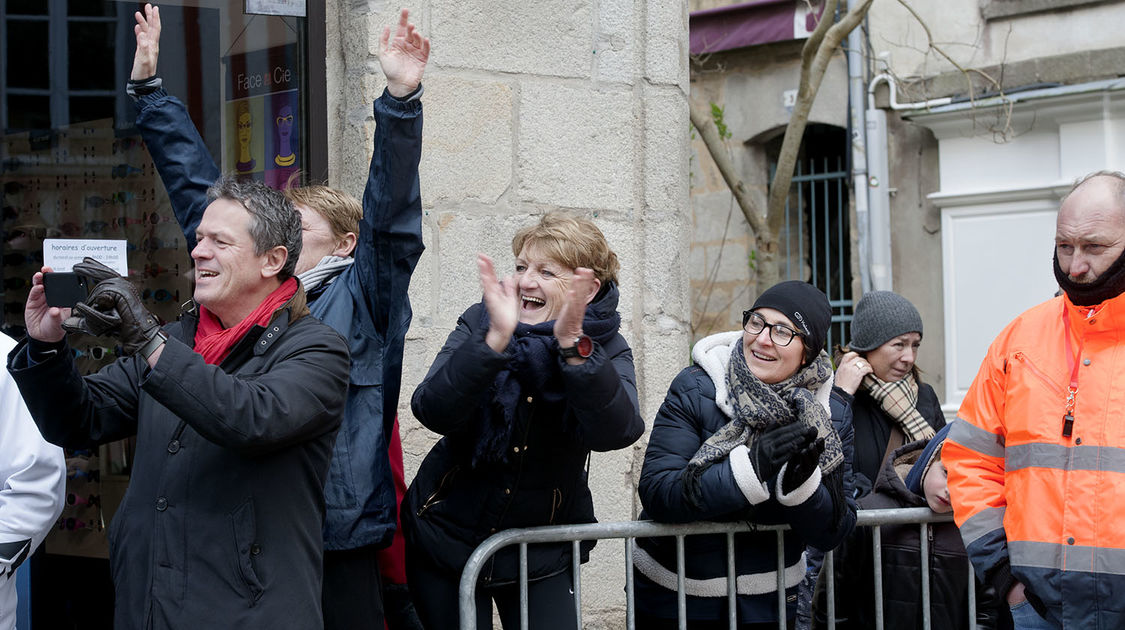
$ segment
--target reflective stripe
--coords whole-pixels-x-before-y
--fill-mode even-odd
[[[1002,507],[984,509],[968,518],[960,528],[961,535],[965,545],[967,547],[985,535],[1003,529],[1003,521],[1006,508]]]
[[[666,568],[633,541],[633,561],[634,567],[656,584],[673,592],[677,592],[677,572]],[[759,595],[777,592],[777,571],[738,575],[736,579],[737,595]],[[726,597],[728,577],[719,577],[698,579],[685,576],[684,591],[686,595],[694,597]],[[803,580],[806,570],[806,557],[803,552],[795,563],[785,568],[784,577],[786,589],[796,587]]]
[[[978,427],[959,417],[953,422],[949,432],[948,439],[985,456],[1003,458],[1005,449],[1003,436],[992,433]]]
[[[1102,471],[1125,473],[1125,449],[1106,446],[1076,446],[1070,447],[1056,444],[1032,443],[1010,446],[1007,450],[1005,468],[1009,471],[1032,467],[1071,470]]]
[[[1009,541],[1010,562],[1014,566],[1022,566],[1057,570],[1071,572],[1090,572],[1125,576],[1125,549],[1115,549],[1063,544],[1023,541]]]

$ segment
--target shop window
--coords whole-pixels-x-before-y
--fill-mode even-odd
[[[138,2],[111,0],[0,0],[0,53],[0,175],[3,215],[0,224],[2,330],[15,338],[23,336],[23,308],[31,275],[44,263],[44,239],[124,242],[129,279],[137,286],[148,308],[165,321],[175,320],[192,293],[192,262],[163,185],[134,123],[136,109],[124,90],[136,49],[133,28]],[[307,19],[243,14],[244,0],[171,0],[159,3],[163,24],[158,71],[167,90],[184,102],[212,157],[222,170],[282,187],[293,172],[323,178],[323,133],[314,144],[309,128],[323,128],[323,70],[310,81],[308,59],[324,60],[323,8],[316,8],[319,25],[310,36]],[[68,452],[68,503],[59,522],[32,563],[32,625],[41,628],[112,628],[112,588],[109,580],[106,530],[128,483],[134,442],[126,439],[90,452]],[[91,373],[117,359],[119,349],[104,338],[72,337],[70,341],[79,369]],[[320,91],[310,107],[310,83]],[[69,582],[82,587],[62,590],[57,585]]]

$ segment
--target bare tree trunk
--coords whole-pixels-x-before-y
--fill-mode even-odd
[[[767,226],[770,233],[779,234],[784,217],[785,206],[808,117],[829,63],[845,38],[863,19],[873,0],[860,0],[854,3],[845,16],[834,25],[831,21],[839,0],[828,0],[820,22],[803,47],[801,71],[797,97],[789,123],[786,128],[775,174],[770,187],[767,211]]]
[[[777,284],[780,277],[779,262],[779,238],[783,222],[786,202],[808,117],[829,63],[849,33],[858,26],[874,0],[855,0],[846,15],[837,24],[832,21],[840,0],[827,0],[820,22],[803,47],[798,93],[791,117],[785,132],[776,170],[770,187],[767,208],[764,214],[755,208],[727,152],[725,144],[711,120],[709,114],[696,104],[690,106],[691,121],[697,130],[754,234],[756,247],[754,269],[759,289]]]
[[[755,235],[765,231],[766,225],[764,217],[750,199],[743,180],[739,177],[727,151],[724,142],[710,117],[710,113],[701,106],[691,101],[689,110],[690,120],[697,130],[715,164],[735,199],[744,217]]]

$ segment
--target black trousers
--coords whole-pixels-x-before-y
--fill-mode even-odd
[[[407,545],[406,564],[410,593],[419,617],[427,630],[456,630],[459,626],[459,590],[460,574],[455,575],[433,566]],[[528,583],[528,611],[529,627],[538,630],[573,630],[577,627],[571,573],[569,569],[561,574]],[[520,630],[519,584],[476,589],[476,613],[478,630],[492,629],[492,601],[496,603],[502,625],[505,630]]]
[[[324,570],[322,590],[322,607],[325,630],[384,630],[384,615],[380,574],[377,559],[377,549],[374,545],[351,550],[325,550],[324,555]]]

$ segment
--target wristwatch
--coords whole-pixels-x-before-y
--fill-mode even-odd
[[[593,341],[589,336],[582,334],[575,338],[572,346],[568,347],[559,346],[559,353],[564,358],[589,358],[593,351]]]
[[[166,333],[162,330],[158,330],[156,334],[137,351],[146,362],[150,355],[154,353],[157,349],[167,341],[168,337]]]

